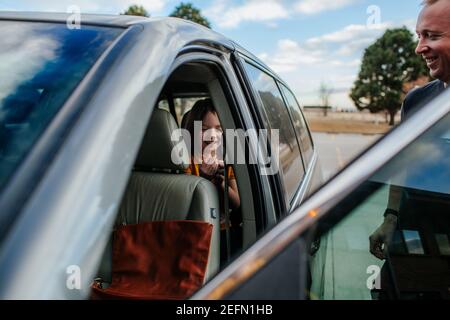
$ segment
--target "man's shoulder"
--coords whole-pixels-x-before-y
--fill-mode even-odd
[[[432,93],[436,91],[440,91],[442,84],[440,80],[434,80],[420,87],[414,88],[413,90],[409,91],[404,100],[409,99],[418,98],[422,96],[427,96]]]
[[[440,93],[444,88],[442,82],[439,80],[435,80],[428,83],[421,87],[416,88],[412,90],[406,95],[404,100],[402,114],[406,115],[414,109],[422,107],[430,101]]]

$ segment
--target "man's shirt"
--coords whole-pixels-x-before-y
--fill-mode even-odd
[[[435,80],[430,82],[422,87],[411,90],[406,96],[404,100],[401,112],[401,116],[402,120],[407,118],[416,111],[425,105],[429,102],[436,97],[446,89],[445,83],[439,80]]]

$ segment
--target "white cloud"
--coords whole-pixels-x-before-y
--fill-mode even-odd
[[[336,55],[334,51],[329,50],[324,46],[313,46],[314,41],[307,41],[308,44],[303,45],[291,39],[283,39],[278,41],[275,52],[271,55],[265,52],[257,56],[276,72],[283,73],[293,72],[298,70],[300,66],[313,65],[327,65],[333,67],[357,68],[361,62],[359,58],[348,61],[347,59],[343,60],[336,59]]]
[[[3,29],[4,33],[2,41],[2,50],[0,53],[0,74],[8,74],[0,84],[0,102],[6,96],[14,92],[19,84],[33,77],[37,70],[41,69],[43,65],[55,58],[55,53],[59,46],[58,42],[51,38],[50,36],[37,34],[33,29],[31,25],[23,23],[8,23]]]
[[[264,61],[276,71],[283,73],[283,77],[300,97],[304,104],[316,104],[320,102],[318,91],[321,82],[326,81],[334,90],[331,99],[333,105],[352,109],[353,103],[347,95],[355,80],[360,67],[363,50],[368,46],[373,43],[389,28],[397,28],[406,25],[410,30],[414,23],[412,20],[406,20],[398,23],[386,22],[368,28],[366,25],[349,25],[339,30],[306,40],[303,44],[290,45],[294,50],[286,46],[279,45],[273,55],[265,54]],[[317,59],[309,63],[306,57]],[[290,57],[291,60],[278,59],[281,57]],[[288,50],[294,51],[291,55]],[[275,62],[287,62],[278,64]]]
[[[331,102],[336,106],[352,107],[352,102],[348,97],[348,93],[356,77],[357,71],[361,63],[360,58],[349,59],[346,57],[339,58],[334,51],[327,48],[327,43],[321,43],[324,45],[314,45],[314,41],[299,43],[291,39],[283,39],[278,42],[274,53],[261,53],[258,57],[276,72],[280,74],[287,82],[304,104],[316,104],[320,102],[318,91],[321,82],[327,83],[333,90],[331,97]]]
[[[332,42],[339,43],[351,41],[355,39],[355,38],[359,39],[364,38],[370,38],[377,37],[379,33],[385,30],[393,24],[386,22],[374,26],[369,28],[365,25],[359,25],[351,24],[340,30],[320,36],[321,37],[312,38],[307,41],[310,43],[318,43],[323,41],[328,42]]]
[[[356,39],[352,41],[350,41],[344,44],[337,50],[337,54],[343,56],[350,56],[362,51],[363,49],[367,47],[374,42],[374,38],[364,38],[360,39]]]
[[[316,14],[325,11],[337,9],[357,2],[359,0],[300,0],[294,5],[294,9],[298,12],[305,14]]]
[[[384,22],[370,27],[370,28],[365,25],[354,25],[356,24],[349,25],[340,30],[307,40],[306,45],[309,47],[320,47],[325,48],[332,44],[341,46],[337,51],[338,55],[348,56],[359,53],[365,48],[376,40],[387,29],[393,26],[391,22]]]
[[[303,44],[289,39],[279,41],[274,54],[262,54],[261,59],[277,72],[281,73],[287,82],[291,84],[292,88],[301,98],[305,104],[316,104],[320,102],[318,91],[321,82],[327,82],[334,91],[331,97],[332,105],[344,107],[352,107],[353,103],[348,97],[348,93],[355,79],[361,63],[362,50],[372,43],[389,27],[393,27],[392,23],[387,22],[369,28],[365,25],[350,25],[339,30],[306,40]]]
[[[304,64],[314,64],[323,61],[323,55],[324,53],[320,50],[309,50],[302,47],[296,42],[290,39],[281,39],[277,44],[276,53],[272,56],[270,56],[266,53],[260,54],[259,57],[276,72],[288,72],[297,70],[298,66]]]
[[[218,0],[210,7],[205,9],[204,12],[206,16],[211,18],[219,27],[226,28],[235,28],[242,22],[248,21],[255,22],[272,22],[276,20],[289,17],[288,11],[282,4],[281,0],[248,0],[243,5],[237,6],[232,6],[229,0]]]
[[[272,29],[274,29],[278,28],[278,24],[275,22],[268,22],[267,21],[266,26]]]
[[[359,59],[355,59],[350,61],[334,60],[330,60],[329,63],[334,66],[341,67],[347,67],[352,68],[359,67],[361,63],[361,60]]]

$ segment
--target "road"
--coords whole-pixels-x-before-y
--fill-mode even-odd
[[[329,300],[346,300],[351,299],[368,300],[372,299],[370,287],[367,283],[372,272],[380,272],[384,262],[371,255],[369,251],[369,237],[383,221],[383,212],[387,205],[388,193],[388,187],[386,186],[376,192],[357,207],[342,221],[321,238],[319,251],[315,254],[313,266],[311,273],[312,279],[311,297]],[[319,155],[325,179],[329,178],[367,147],[378,139],[382,135],[340,134],[312,133]]]
[[[346,134],[331,134],[319,132],[312,132],[314,142],[318,151],[319,157],[323,171],[324,177],[327,180],[346,165],[351,160],[366,148],[382,136],[380,135]]]

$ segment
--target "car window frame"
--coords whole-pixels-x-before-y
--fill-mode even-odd
[[[292,123],[292,117],[290,109],[287,105],[285,96],[283,90],[281,90],[280,85],[283,85],[293,96],[299,108],[305,122],[307,132],[313,148],[313,154],[308,164],[305,164],[303,152],[301,145],[297,138],[297,142],[304,170],[304,174],[292,198],[287,205],[284,201],[284,197],[280,192],[279,198],[283,200],[278,200],[278,202],[283,202],[279,206],[281,214],[279,215],[279,219],[292,213],[297,208],[313,189],[312,183],[315,173],[320,167],[318,160],[318,156],[309,126],[296,97],[286,82],[279,78],[280,77],[257,60],[250,57],[244,52],[239,51],[237,64],[240,69],[244,69],[243,63],[247,62],[268,75],[273,78],[279,90],[286,108],[288,109],[288,112],[295,135],[297,135],[296,131]],[[282,178],[278,173],[278,178],[273,183],[283,190],[283,183]],[[244,70],[247,83],[246,86],[251,86],[246,90],[250,90],[254,100],[255,91],[252,87]],[[255,106],[253,111],[259,115],[256,116],[261,117],[260,109]],[[261,125],[264,123],[261,118],[260,124]],[[257,101],[254,102],[256,105]]]
[[[311,185],[314,174],[314,170],[318,169],[319,166],[318,161],[318,154],[313,141],[312,136],[308,123],[298,102],[297,98],[287,84],[282,81],[281,82],[278,78],[277,82],[278,86],[282,85],[287,90],[288,90],[295,100],[300,112],[300,114],[303,118],[306,127],[305,128],[310,140],[312,149],[312,155],[308,162],[305,159],[302,145],[299,138],[297,137],[298,144],[300,149],[301,153],[302,160],[305,167],[305,174],[298,189],[296,194],[291,202],[291,212],[293,211],[300,205],[311,190]],[[285,104],[291,117],[292,117],[290,108],[287,104],[285,95],[284,91],[280,88]],[[297,134],[295,127],[294,129],[296,136]]]
[[[253,61],[255,65],[260,66],[257,62],[246,56],[242,52],[238,51],[233,55],[234,59],[233,64],[237,74],[239,75],[241,88],[245,94],[247,102],[251,107],[251,111],[256,125],[255,129],[267,129],[264,124],[263,116],[261,113],[261,102],[258,95],[255,94],[255,91],[245,70],[244,65],[247,61]],[[278,174],[267,176],[270,184],[270,191],[275,209],[276,221],[279,221],[282,217],[286,215],[289,209],[285,200],[283,193],[284,187],[279,171]]]
[[[253,98],[255,105],[254,112],[258,114],[260,120],[261,129],[271,129],[265,127],[264,117],[268,122],[268,117],[265,113],[265,107],[257,90],[251,82],[246,70],[244,64],[248,64],[254,67],[269,77],[273,80],[276,88],[282,98],[284,107],[287,108],[282,93],[279,88],[277,82],[279,79],[274,73],[263,66],[253,59],[241,54],[239,55],[240,61],[240,67],[246,79],[246,85]],[[279,195],[278,196],[278,202],[281,202],[280,209],[279,219],[281,219],[292,211],[298,197],[298,193],[302,186],[302,182],[306,174],[300,147],[298,143],[295,131],[289,110],[286,110],[291,123],[292,130],[294,134],[297,147],[299,152],[302,170],[304,171],[303,178],[297,184],[295,191],[290,199],[284,195],[285,185],[281,171],[278,171],[273,177],[273,185]]]
[[[288,99],[284,90],[287,90],[289,94],[293,97],[294,100],[305,125],[304,131],[305,130],[312,148],[312,154],[315,150],[314,144],[310,130],[307,122],[296,96],[288,86],[284,84],[277,80],[277,84],[283,97],[285,105],[288,109],[292,122],[292,118],[293,118],[291,109],[287,104]],[[301,137],[298,136],[295,129],[296,136],[297,135],[297,140],[300,148],[304,166],[306,172],[309,167],[313,157],[312,155],[310,159],[306,159],[305,151],[303,149],[303,145],[301,142]]]

